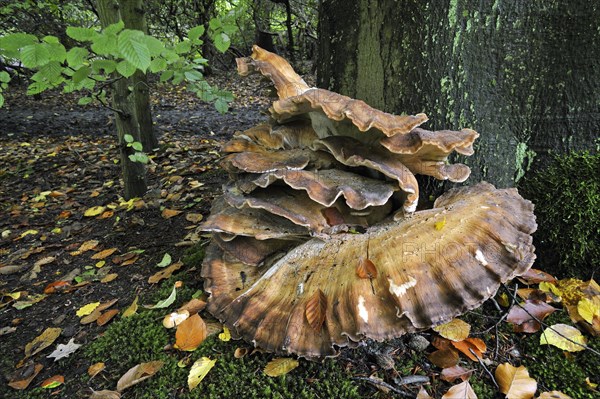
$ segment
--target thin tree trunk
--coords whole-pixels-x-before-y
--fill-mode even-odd
[[[294,47],[294,43],[292,27],[292,14],[291,9],[290,0],[284,0],[286,11],[286,25],[288,37],[288,49],[289,57],[293,63],[295,59]]]
[[[340,0],[323,0],[320,11],[320,37],[329,39],[321,41],[318,71],[318,85],[364,100],[371,105],[395,113],[427,113],[430,120],[425,127],[432,129],[472,127],[482,135],[476,142],[475,156],[460,160],[472,167],[471,182],[485,179],[499,186],[513,186],[525,173],[534,158],[543,161],[549,151],[594,148],[600,125],[600,34],[597,27],[600,16],[600,6],[597,2],[548,0],[543,2],[496,0],[360,0],[350,3]]]
[[[133,92],[134,108],[137,121],[139,125],[140,139],[144,152],[150,152],[159,146],[157,137],[154,130],[151,107],[150,103],[149,88],[146,74],[138,70],[134,74],[131,78],[132,82]],[[142,0],[120,0],[120,14],[126,29],[133,29],[142,31],[147,34],[147,28]]]
[[[147,186],[145,176],[145,166],[141,163],[131,161],[128,156],[133,153],[132,149],[126,145],[124,138],[124,134],[129,134],[133,137],[135,141],[140,141],[139,127],[134,110],[132,94],[129,87],[133,85],[132,79],[121,78],[113,84],[112,105],[116,110],[115,115],[123,177],[125,191],[123,196],[127,199],[143,196],[147,190]],[[97,0],[97,6],[102,26],[104,27],[117,22],[121,19],[119,10],[119,6],[116,0]]]

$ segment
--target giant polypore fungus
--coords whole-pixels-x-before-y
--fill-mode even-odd
[[[430,131],[417,127],[427,120],[426,115],[397,116],[378,111],[359,101],[321,89],[309,88],[284,59],[255,46],[251,57],[237,60],[241,75],[255,70],[272,79],[280,96],[270,109],[274,121],[236,134],[225,146],[223,166],[232,176],[202,228],[214,234],[202,268],[206,291],[211,294],[207,308],[235,334],[266,350],[312,358],[335,355],[340,347],[351,346],[366,338],[382,340],[439,325],[468,310],[476,307],[496,293],[500,284],[528,270],[535,258],[531,235],[536,229],[532,203],[520,197],[515,189],[496,189],[487,182],[451,190],[436,200],[433,209],[415,212],[420,197],[415,173],[462,183],[471,172],[466,165],[447,163],[452,152],[471,156],[477,133],[471,129]]]

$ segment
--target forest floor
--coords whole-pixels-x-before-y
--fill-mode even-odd
[[[248,350],[251,345],[238,341],[223,341],[214,334],[195,353],[173,350],[174,332],[163,327],[160,319],[194,295],[205,299],[197,255],[209,237],[197,229],[227,176],[218,167],[220,145],[235,131],[245,129],[267,119],[269,85],[259,79],[241,79],[233,74],[219,75],[213,83],[232,91],[237,97],[229,112],[222,115],[181,88],[155,87],[152,103],[156,129],[161,142],[161,151],[152,155],[148,175],[150,192],[142,199],[127,201],[123,200],[113,118],[109,109],[76,105],[76,98],[49,92],[37,100],[12,91],[0,111],[0,390],[0,398],[88,398],[93,390],[114,389],[121,374],[142,361],[161,359],[167,364],[156,376],[125,391],[123,397],[147,398],[220,397],[415,397],[420,385],[427,385],[432,397],[440,397],[452,384],[440,381],[440,370],[429,359],[431,332],[379,344],[375,343],[343,351],[338,358],[321,363],[301,361],[301,367],[278,379],[262,375],[262,368],[274,356],[258,352],[238,360],[236,349]],[[472,325],[472,335],[486,340],[494,363],[528,359],[533,363],[540,361],[533,353],[524,353],[518,348],[529,347],[537,338],[514,334],[508,323],[499,323],[503,313],[488,303],[465,317]],[[481,399],[499,396],[484,364],[461,358],[461,364],[474,374],[470,381]],[[189,365],[202,354],[222,359],[195,391],[189,392],[186,381]],[[168,297],[176,281],[183,282],[170,309],[144,310],[142,305],[153,304]],[[77,314],[84,305],[98,302],[107,307],[99,319],[85,320]],[[154,277],[167,253],[173,263],[183,262],[179,269],[170,267],[162,278]],[[207,312],[201,312],[212,332],[220,333],[222,328]],[[122,315],[139,297],[139,315],[125,319]],[[562,382],[538,380],[540,390],[559,389]],[[65,382],[57,386],[44,382],[54,376],[63,376]],[[103,362],[105,368],[93,376],[88,367]],[[68,356],[53,352],[60,343]],[[598,379],[584,365],[583,374]]]

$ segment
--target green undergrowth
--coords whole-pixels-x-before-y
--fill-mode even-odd
[[[534,236],[536,251],[538,255],[538,267],[561,278],[568,277],[575,277],[586,279],[599,270],[600,256],[600,186],[600,154],[592,154],[585,152],[575,152],[565,155],[555,155],[549,166],[526,178],[520,186],[523,195],[535,204],[535,213],[537,217],[538,229]]]

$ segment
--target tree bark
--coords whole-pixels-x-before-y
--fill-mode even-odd
[[[113,89],[112,98],[112,106],[116,111],[115,116],[122,169],[122,174],[124,182],[124,195],[125,199],[143,196],[147,190],[147,186],[145,176],[146,172],[144,164],[137,162],[132,162],[128,156],[133,153],[132,149],[126,145],[124,138],[125,134],[129,134],[133,137],[135,141],[140,141],[140,135],[139,126],[133,104],[133,94],[129,88],[133,86],[133,82],[131,78],[121,78],[111,85]],[[97,7],[102,26],[104,27],[117,22],[121,19],[119,5],[116,0],[97,0]]]
[[[474,157],[459,159],[472,168],[471,182],[487,180],[501,187],[513,186],[528,169],[535,157],[537,165],[542,165],[549,151],[565,152],[576,149],[595,148],[600,126],[600,33],[596,27],[600,17],[600,5],[595,2],[549,0],[542,2],[495,0],[360,0],[350,3],[340,0],[323,0],[320,11],[320,28],[321,46],[319,50],[318,85],[365,101],[375,107],[394,113],[428,113],[428,129],[472,127],[482,135],[476,142]]]

